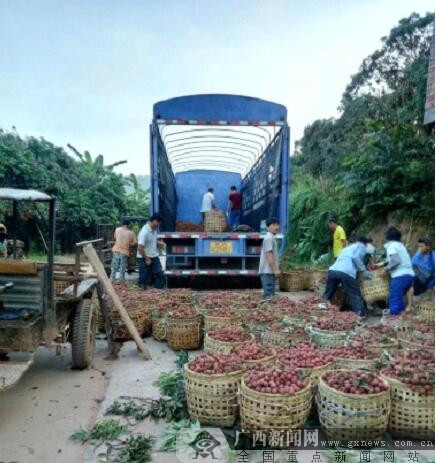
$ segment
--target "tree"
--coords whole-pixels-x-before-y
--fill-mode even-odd
[[[322,250],[325,231],[316,217],[323,217],[336,203],[339,218],[351,234],[364,225],[368,226],[392,214],[409,218],[413,213],[415,220],[428,224],[434,224],[434,138],[422,126],[426,90],[428,62],[434,27],[434,15],[430,13],[422,17],[415,13],[409,17],[401,20],[382,41],[382,47],[364,60],[357,74],[353,75],[342,97],[340,118],[316,121],[305,129],[302,139],[297,143],[294,160],[297,170],[292,183],[290,244],[301,258],[309,258]],[[327,196],[324,200],[318,199],[315,195]]]
[[[87,150],[81,153],[73,146],[69,146],[77,160],[67,155],[64,150],[41,138],[28,137],[23,139],[15,132],[6,132],[0,129],[0,184],[14,188],[35,189],[47,192],[57,198],[57,240],[62,250],[70,250],[77,241],[95,237],[97,223],[118,223],[121,215],[136,215],[140,209],[145,212],[148,204],[145,193],[136,192],[136,196],[129,198],[125,192],[125,181],[123,176],[114,172],[115,167],[127,161],[122,161],[109,165],[105,165],[103,156],[99,155],[94,158]],[[21,229],[22,237],[40,244],[37,226],[43,229],[45,224],[37,214],[28,219]],[[9,216],[9,211],[0,209],[0,219],[4,220]]]

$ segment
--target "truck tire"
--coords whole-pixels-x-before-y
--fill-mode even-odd
[[[72,367],[75,369],[84,369],[90,366],[94,354],[96,335],[97,315],[91,298],[87,299],[82,299],[77,306],[73,324],[72,343]]]

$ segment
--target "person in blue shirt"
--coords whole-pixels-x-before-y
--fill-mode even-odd
[[[367,279],[373,278],[371,274],[366,268],[364,264],[364,258],[372,250],[368,246],[368,239],[365,237],[359,237],[356,242],[342,249],[335,262],[329,269],[328,274],[325,292],[325,298],[331,301],[339,285],[342,285],[347,295],[354,312],[362,317],[367,315],[367,310],[366,304],[360,293],[360,288],[357,279],[357,271],[362,272],[364,278]]]
[[[414,294],[418,295],[423,293],[429,289],[433,289],[435,286],[435,255],[431,248],[431,242],[429,238],[421,238],[418,242],[418,250],[412,259],[412,264],[415,271],[414,288]]]

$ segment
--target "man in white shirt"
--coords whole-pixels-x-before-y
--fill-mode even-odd
[[[269,299],[275,295],[275,289],[276,277],[280,277],[279,261],[278,248],[275,236],[279,233],[280,227],[279,220],[272,217],[266,220],[266,225],[268,231],[264,238],[261,249],[258,274],[260,275],[263,291],[263,295],[264,299]]]
[[[388,304],[391,315],[399,315],[404,310],[410,310],[412,305],[413,293],[413,287],[415,272],[414,272],[411,259],[405,246],[401,241],[401,232],[397,228],[390,226],[385,233],[386,241],[385,247],[387,260],[381,265],[384,265],[386,274],[390,273],[391,278],[390,283],[389,297]],[[407,306],[405,308],[404,299],[407,295]]]
[[[208,190],[204,195],[202,201],[201,212],[200,210],[201,214],[202,212],[203,224],[205,220],[205,213],[211,211],[212,209],[216,209],[214,193],[214,189],[212,188],[208,188]]]
[[[159,257],[158,247],[165,249],[166,247],[166,243],[157,239],[157,230],[163,219],[160,214],[153,214],[142,228],[138,236],[138,243],[137,260],[139,271],[139,280],[138,285],[146,289],[148,285],[152,282],[155,288],[164,289],[164,276]]]

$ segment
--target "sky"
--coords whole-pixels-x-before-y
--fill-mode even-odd
[[[40,136],[64,148],[69,142],[81,151],[88,150],[94,155],[103,154],[107,164],[126,159],[128,163],[118,168],[119,173],[149,174],[149,124],[152,117],[152,107],[155,102],[177,96],[201,93],[226,93],[248,95],[284,104],[288,109],[288,122],[291,128],[291,150],[307,125],[318,119],[336,116],[341,96],[353,73],[357,72],[361,61],[381,45],[380,41],[401,18],[408,16],[414,11],[422,14],[435,8],[431,0],[108,0],[0,0],[0,128],[10,130],[14,125],[20,135]]]

